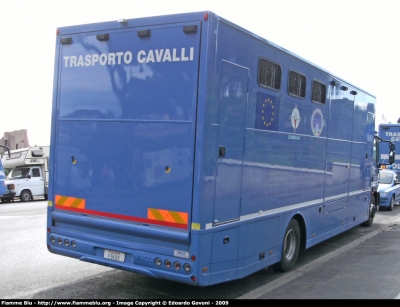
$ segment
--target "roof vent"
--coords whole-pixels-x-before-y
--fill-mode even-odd
[[[197,25],[192,25],[188,26],[184,26],[183,28],[183,31],[188,34],[189,33],[197,33]]]
[[[150,37],[151,35],[151,30],[139,30],[138,32],[137,30],[137,35],[141,38]]]
[[[96,36],[97,40],[102,41],[108,41],[109,39],[109,34],[99,34],[97,35]]]
[[[62,38],[60,39],[60,43],[63,45],[68,45],[72,43],[72,38],[70,37],[66,38]]]

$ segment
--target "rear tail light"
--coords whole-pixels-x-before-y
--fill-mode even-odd
[[[183,266],[184,270],[187,272],[189,272],[191,269],[191,267],[189,263],[185,263]]]
[[[164,263],[165,267],[170,268],[172,266],[172,262],[171,261],[167,259],[167,260],[164,261]]]
[[[155,263],[157,266],[161,266],[162,264],[162,260],[160,258],[156,258],[155,261]]]
[[[181,263],[177,261],[175,262],[174,263],[174,267],[176,270],[180,270],[181,266]]]
[[[74,248],[78,247],[75,241],[70,241],[69,239],[65,239],[58,237],[56,240],[56,237],[52,235],[50,237],[50,242],[53,244],[57,243],[56,242],[60,245],[64,245],[63,244],[67,247],[72,246]],[[50,229],[47,230],[50,231]]]

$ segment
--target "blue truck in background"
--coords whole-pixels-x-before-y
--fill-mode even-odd
[[[400,148],[400,123],[383,123],[379,124],[379,129],[378,133],[380,138],[382,139],[391,141],[398,148]],[[380,162],[385,163],[389,162],[389,148],[385,146],[381,149],[380,156]],[[392,169],[400,170],[400,158],[396,157],[396,158],[393,164],[392,164],[387,168]]]
[[[289,271],[296,263],[299,252],[358,225],[371,226],[376,210],[376,188],[381,162],[379,158],[380,147],[389,147],[375,133],[376,97],[345,80],[209,11],[60,27],[57,31],[55,57],[50,154],[47,229],[47,247],[50,252],[105,266],[197,286],[207,286],[238,279],[270,266],[280,271]],[[394,146],[388,152],[389,164],[394,161]],[[310,43],[319,43],[316,36]]]

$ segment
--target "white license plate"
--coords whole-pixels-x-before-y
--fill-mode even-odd
[[[125,253],[113,250],[105,249],[104,252],[104,258],[116,261],[123,262],[125,261]]]

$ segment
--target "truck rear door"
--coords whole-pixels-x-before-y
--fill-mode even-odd
[[[55,137],[53,196],[56,209],[152,225],[183,229],[188,229],[191,214],[194,156],[194,146],[200,36],[200,22],[187,24],[152,25],[133,28],[65,35],[61,38],[59,72],[58,110]]]

